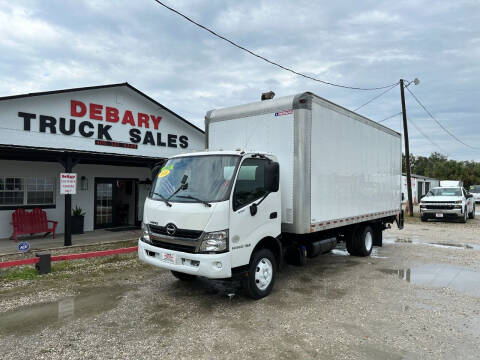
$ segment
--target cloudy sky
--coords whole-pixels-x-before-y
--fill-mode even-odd
[[[260,54],[293,69],[327,81],[358,87],[377,87],[397,82],[401,78],[412,80],[417,76],[422,83],[410,88],[440,122],[466,143],[479,149],[473,150],[455,141],[434,123],[407,92],[406,97],[412,153],[425,156],[437,150],[455,159],[480,161],[480,0],[433,1],[419,0],[395,1],[297,1],[165,0],[167,4],[223,35]],[[0,0],[0,96],[75,87],[99,85],[126,81],[202,128],[206,110],[260,100],[261,92],[272,90],[279,96],[310,91],[350,109],[360,106],[381,91],[357,91],[334,88],[290,74],[247,54],[216,38],[150,0],[122,1],[83,0],[8,1]],[[401,111],[400,90],[396,87],[358,112],[378,121]],[[401,133],[401,115],[383,122]],[[413,123],[433,141],[434,145],[417,131]]]

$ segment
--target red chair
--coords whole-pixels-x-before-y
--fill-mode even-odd
[[[39,233],[45,232],[44,237],[45,237],[51,233],[53,234],[53,239],[55,239],[55,233],[58,222],[47,219],[46,212],[39,208],[36,208],[29,212],[21,208],[17,208],[12,214],[12,220],[13,232],[10,238],[18,241],[17,237],[20,235]],[[50,222],[53,225],[49,226]]]

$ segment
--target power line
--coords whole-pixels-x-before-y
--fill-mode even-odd
[[[437,125],[458,142],[472,149],[476,150],[480,150],[480,148],[474,147],[464,142],[456,136],[450,131],[441,124],[431,113],[420,101],[407,86],[406,88],[415,100],[424,110],[429,116],[431,118],[437,123]]]
[[[353,110],[355,112],[361,108],[367,105],[378,98],[385,94],[391,90],[399,84],[397,83],[395,84],[394,84],[389,88],[381,93],[377,95],[365,103]]]
[[[437,147],[440,151],[445,153],[446,155],[446,151],[437,144],[428,136],[409,118],[407,121],[412,124],[421,135],[425,138],[432,144]]]
[[[343,85],[337,84],[319,79],[313,77],[296,71],[271,60],[260,55],[250,50],[219,34],[203,25],[197,22],[185,15],[171,7],[158,0],[153,0],[158,4],[175,13],[190,22],[215,36],[246,52],[270,64],[278,67],[284,70],[305,78],[328,85],[336,87],[349,89],[356,90],[362,90],[366,91],[386,89],[394,86],[398,84],[398,81],[397,83],[379,87],[368,88],[354,87]]]
[[[388,117],[383,119],[383,120],[378,121],[377,123],[381,123],[385,121],[395,117],[402,114],[402,112],[398,112],[400,113],[397,113]]]

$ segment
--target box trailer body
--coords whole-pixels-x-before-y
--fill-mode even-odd
[[[302,266],[308,258],[330,251],[342,240],[351,255],[370,256],[373,245],[382,246],[382,231],[395,221],[402,228],[401,193],[401,136],[394,131],[310,93],[302,94],[211,111],[206,114],[206,151],[174,156],[166,161],[155,176],[150,194],[145,203],[142,231],[138,248],[140,261],[171,270],[180,280],[190,280],[196,276],[219,279],[239,277],[248,295],[256,300],[271,293],[277,272],[284,260]]]
[[[228,149],[237,149],[275,154],[280,164],[280,180],[282,195],[282,232],[301,234],[309,233],[399,214],[401,207],[401,134],[311,93],[303,93],[296,95],[223,109],[210,111],[206,117],[207,148],[211,150]]]
[[[440,183],[440,187],[463,187],[463,181],[455,180],[441,180]]]

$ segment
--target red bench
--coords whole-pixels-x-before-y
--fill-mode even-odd
[[[10,238],[18,242],[17,236],[20,235],[39,233],[45,232],[44,237],[51,233],[53,234],[53,240],[55,237],[55,233],[58,222],[57,221],[47,220],[46,212],[39,208],[36,208],[29,212],[24,209],[18,208],[12,214],[12,220],[13,232]],[[53,225],[49,226],[50,222]]]

